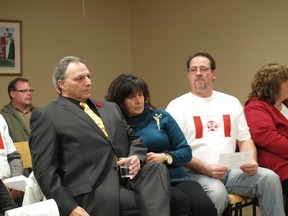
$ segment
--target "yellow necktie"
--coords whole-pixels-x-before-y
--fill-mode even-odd
[[[80,107],[83,108],[83,109],[94,121],[98,126],[104,133],[108,138],[108,134],[102,120],[97,114],[93,112],[87,104],[83,102],[80,102]]]

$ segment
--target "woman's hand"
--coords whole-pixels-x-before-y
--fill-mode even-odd
[[[149,152],[148,154],[147,152],[147,157],[146,162],[148,163],[152,162],[157,163],[164,163],[166,158],[166,157],[165,153],[159,153]]]

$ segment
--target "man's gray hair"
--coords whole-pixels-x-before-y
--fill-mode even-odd
[[[68,66],[71,62],[74,62],[79,63],[79,62],[84,64],[84,61],[78,57],[74,56],[67,56],[60,60],[60,61],[56,66],[53,73],[53,78],[52,76],[53,83],[56,89],[61,93],[61,89],[58,84],[58,81],[59,79],[62,80],[65,78],[66,71]]]

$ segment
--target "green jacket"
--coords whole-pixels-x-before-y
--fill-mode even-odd
[[[18,114],[16,109],[12,106],[11,101],[10,103],[4,106],[0,111],[0,112],[6,121],[9,128],[9,133],[13,141],[13,142],[28,141],[29,139],[29,135],[30,135],[29,131],[26,127],[23,121]],[[32,108],[32,111],[34,111],[38,109],[34,105]]]

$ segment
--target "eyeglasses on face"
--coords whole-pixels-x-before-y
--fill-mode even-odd
[[[33,93],[34,91],[34,89],[24,89],[20,90],[16,89],[12,91],[14,91],[24,93],[28,92]]]
[[[194,73],[198,73],[196,72],[200,71],[200,73],[204,73],[208,72],[211,68],[207,67],[198,67],[200,68],[195,67],[191,67],[190,69],[189,67],[189,72]]]

